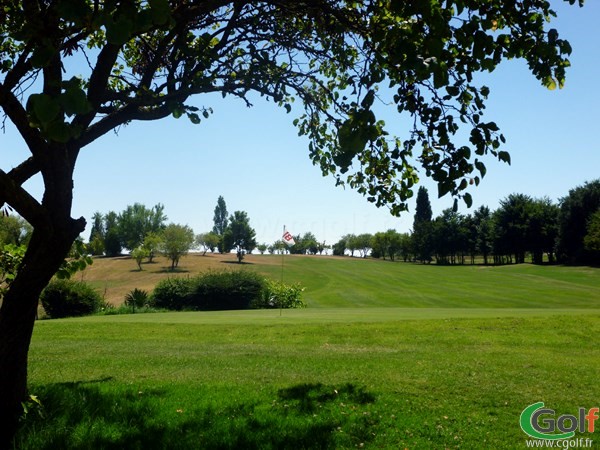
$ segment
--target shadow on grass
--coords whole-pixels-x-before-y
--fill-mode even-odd
[[[225,264],[230,264],[238,266],[239,265],[254,265],[254,263],[244,261],[240,262],[236,260],[234,261],[223,260],[219,262]]]
[[[360,446],[371,439],[378,422],[368,412],[369,404],[375,403],[375,397],[361,388],[350,384],[339,387],[316,384],[302,384],[279,390],[274,401],[272,397],[263,402],[243,401],[202,404],[202,398],[198,399],[199,406],[188,411],[178,410],[173,405],[173,394],[166,389],[141,392],[106,380],[98,380],[88,383],[66,383],[45,385],[35,389],[43,406],[41,410],[30,409],[15,442],[15,447],[22,449],[190,449],[323,449]]]

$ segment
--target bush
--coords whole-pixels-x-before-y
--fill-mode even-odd
[[[251,304],[251,308],[305,308],[306,304],[301,299],[302,293],[304,290],[299,283],[288,285],[278,281],[267,280],[263,291],[261,297]]]
[[[100,309],[104,304],[102,296],[86,283],[69,280],[53,280],[43,291],[40,298],[43,307],[47,315],[52,318],[74,317],[92,314]]]
[[[192,291],[193,280],[188,278],[168,278],[160,281],[156,286],[152,294],[151,302],[154,307],[159,308],[163,308],[171,310],[181,310],[190,308],[190,295]]]
[[[144,306],[148,306],[148,292],[137,288],[136,288],[126,294],[124,304],[132,308],[133,312],[135,312],[136,308],[143,308]]]
[[[265,279],[253,271],[237,270],[239,271],[210,271],[197,278],[194,287],[192,294],[192,302],[195,309],[206,310],[226,310],[245,309],[249,308],[250,304],[260,298],[265,286]]]
[[[210,271],[194,278],[170,278],[160,281],[153,292],[151,306],[172,310],[236,310],[252,308],[301,308],[306,306],[301,300],[301,295],[303,291],[299,284],[289,285],[278,282],[267,280],[253,271],[238,270],[234,271]]]

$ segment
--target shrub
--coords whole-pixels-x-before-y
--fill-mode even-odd
[[[53,280],[43,291],[40,298],[43,307],[47,315],[52,318],[74,317],[92,314],[98,310],[103,306],[103,300],[99,293],[85,283],[68,280]]]
[[[159,281],[152,294],[151,302],[154,307],[159,308],[163,308],[171,310],[181,310],[190,308],[190,295],[192,290],[193,280],[188,278],[169,278]]]
[[[135,288],[131,291],[125,296],[125,305],[126,305],[132,308],[133,312],[135,312],[136,308],[141,308],[148,305],[148,293],[147,291]]]
[[[192,294],[192,303],[195,309],[206,310],[224,310],[245,309],[249,308],[250,304],[260,298],[265,286],[265,279],[253,271],[238,270],[236,271],[210,271],[197,278],[194,287]]]
[[[254,301],[251,305],[252,308],[305,308],[306,304],[301,299],[302,293],[304,290],[299,283],[288,285],[278,281],[266,280],[265,287],[260,297]]]

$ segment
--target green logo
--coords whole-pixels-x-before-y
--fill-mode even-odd
[[[594,433],[595,422],[598,418],[599,408],[591,408],[587,412],[585,408],[579,408],[578,416],[566,414],[554,419],[555,411],[544,407],[543,401],[527,406],[520,415],[520,426],[523,431],[532,438],[550,440],[570,439],[575,435],[575,431]]]

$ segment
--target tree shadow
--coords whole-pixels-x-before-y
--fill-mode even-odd
[[[213,402],[190,411],[174,410],[166,405],[172,404],[172,393],[165,389],[139,390],[112,383],[110,378],[88,382],[58,383],[35,387],[43,408],[43,416],[30,410],[15,441],[15,448],[34,449],[188,449],[193,448],[216,449],[323,449],[358,446],[372,439],[374,428],[378,424],[363,410],[376,400],[372,394],[351,384],[337,387],[320,384],[302,384],[279,390],[274,401],[271,397],[263,402],[243,401],[216,406]]]
[[[225,264],[230,264],[238,266],[245,265],[254,265],[254,263],[242,261],[243,262],[222,260],[222,261],[219,262]]]
[[[156,272],[161,273],[168,273],[177,274],[190,273],[190,271],[186,269],[181,268],[177,268],[177,267],[173,269],[172,270],[170,266],[164,266],[159,270]]]

